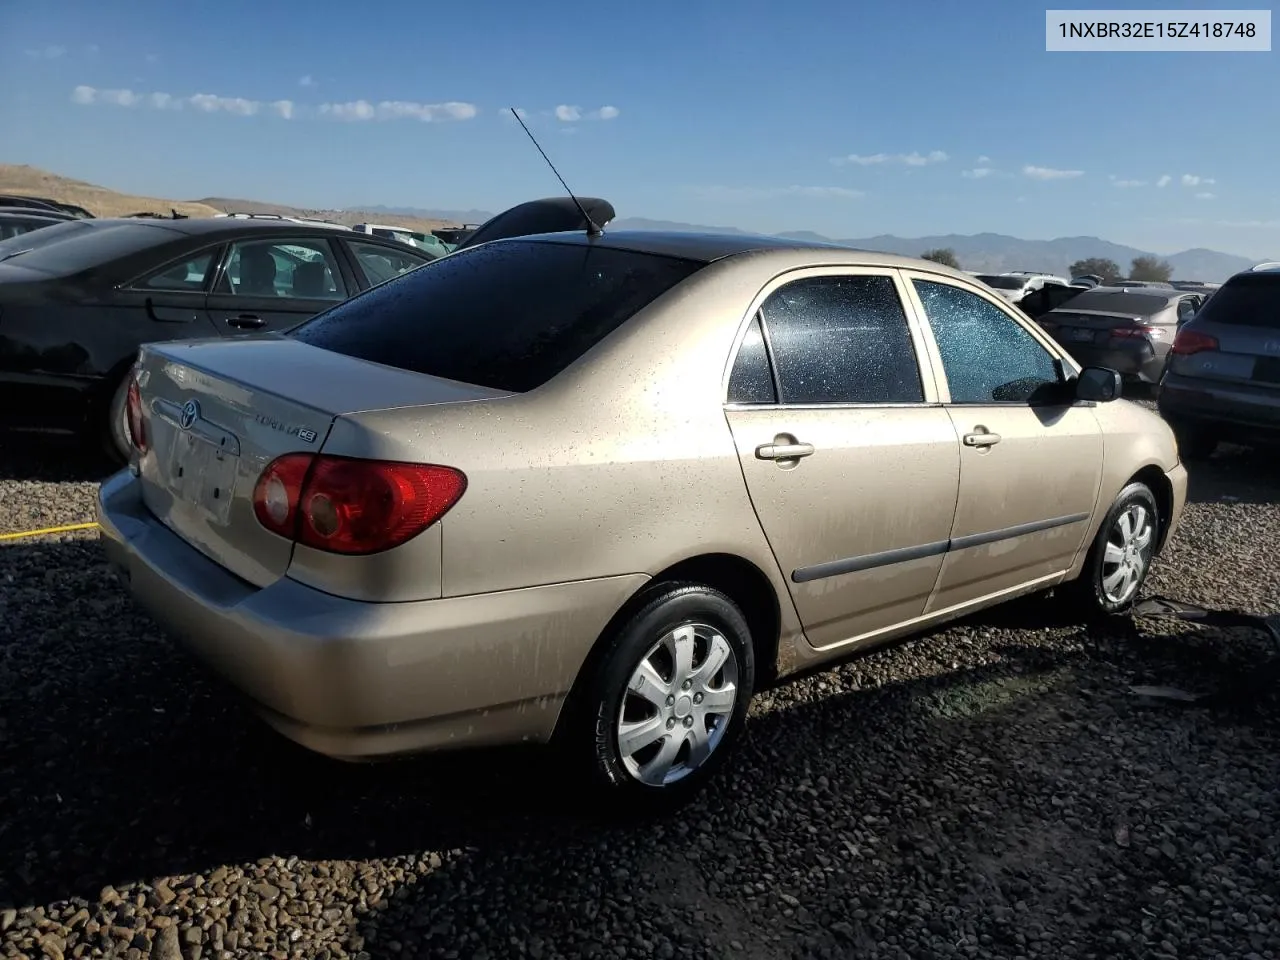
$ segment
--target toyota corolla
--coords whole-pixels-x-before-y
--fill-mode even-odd
[[[98,511],[106,546],[140,602],[182,642],[247,695],[280,732],[319,753],[356,760],[452,747],[555,741],[617,801],[682,798],[732,756],[753,691],[797,671],[1022,595],[1059,586],[1088,614],[1125,615],[1181,516],[1187,479],[1171,431],[1155,413],[1122,399],[1117,372],[1079,366],[1062,347],[978,280],[932,262],[771,238],[622,232],[600,236],[560,233],[485,243],[368,290],[285,333],[257,339],[151,343],[142,348],[127,396],[132,463],[101,486]]]

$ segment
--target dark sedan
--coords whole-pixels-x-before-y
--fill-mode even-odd
[[[1098,287],[1081,291],[1066,303],[1039,318],[1039,322],[1081,365],[1106,367],[1120,372],[1127,382],[1151,388],[1161,379],[1178,326],[1193,317],[1205,299],[1202,294],[1179,291],[1169,287],[1148,287],[1128,289],[1119,287]]]
[[[54,213],[37,209],[13,208],[0,208],[0,241],[72,219],[70,215]]]
[[[404,244],[338,229],[293,223],[208,218],[175,220],[93,219],[66,221],[0,242],[0,427],[12,430],[93,435],[103,440],[109,452],[128,450],[123,415],[125,377],[142,343],[286,329],[366,288],[430,261],[430,256]]]
[[[112,455],[127,459],[126,376],[142,343],[271,332],[287,329],[370,287],[435,260],[434,255],[404,243],[356,232],[339,225],[291,220],[228,217],[218,218],[72,220],[0,242],[0,429],[96,437]],[[465,238],[463,247],[506,237],[578,229],[586,225],[575,204],[566,197],[523,202],[493,218]],[[580,200],[595,223],[606,224],[615,214],[608,201],[584,197]]]

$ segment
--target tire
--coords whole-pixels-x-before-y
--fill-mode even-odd
[[[130,377],[128,372],[113,389],[105,413],[105,420],[95,427],[101,448],[114,465],[123,466],[128,463],[131,455],[132,445],[128,427],[126,407]]]
[[[1153,492],[1142,482],[1132,482],[1121,491],[1100,526],[1078,578],[1067,592],[1068,599],[1083,610],[1088,619],[1109,618],[1127,614],[1137,601],[1150,570],[1159,536],[1160,524],[1159,508]],[[1129,569],[1131,574],[1117,584],[1111,579],[1123,567]]]
[[[740,608],[724,593],[702,585],[683,583],[662,586],[642,601],[642,605],[604,639],[601,654],[589,663],[564,738],[571,760],[607,809],[631,813],[663,812],[683,803],[701,788],[728,759],[743,730],[755,678],[754,652],[749,627]],[[635,692],[641,668],[646,664],[651,668],[648,697]],[[688,650],[688,670],[679,670],[673,656],[674,649]],[[713,650],[721,665],[714,675],[702,673]],[[639,746],[625,748],[621,735],[626,724]],[[696,730],[702,730],[703,759],[695,760]],[[701,706],[714,699],[717,710]]]

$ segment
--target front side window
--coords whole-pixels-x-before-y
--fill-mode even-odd
[[[923,402],[924,395],[906,315],[892,278],[887,275],[809,277],[789,283],[769,295],[761,310],[776,368],[782,404]]]
[[[933,333],[950,389],[952,404],[982,404],[1029,401],[1042,386],[1060,380],[1055,358],[1025,329],[1002,310],[972,292],[944,283],[916,279],[912,281]]]
[[[326,300],[343,300],[347,294],[335,256],[329,241],[321,239],[259,240],[233,243],[217,292],[239,296]]]

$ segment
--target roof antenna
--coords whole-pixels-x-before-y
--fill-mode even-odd
[[[535,146],[564,188],[586,222],[588,237],[602,237],[603,231],[593,220],[576,196],[575,196],[530,131],[515,107],[510,107],[511,112]]]

